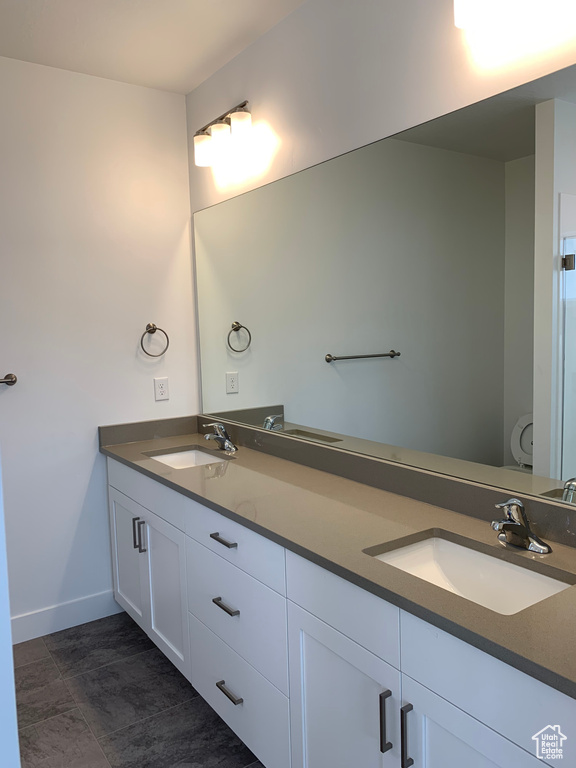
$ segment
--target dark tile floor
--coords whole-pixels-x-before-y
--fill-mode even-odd
[[[22,768],[248,768],[264,768],[253,755],[128,616],[122,613],[14,646],[14,657]]]

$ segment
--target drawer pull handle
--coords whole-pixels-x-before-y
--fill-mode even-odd
[[[132,520],[133,543],[133,548],[135,549],[139,549],[139,546],[137,529],[136,523],[141,519],[138,517],[134,517]]]
[[[236,542],[231,542],[221,537],[220,536],[219,532],[215,532],[210,534],[210,538],[213,539],[224,546],[229,549],[236,548],[239,546]]]
[[[220,608],[226,613],[230,616],[240,616],[240,610],[231,608],[223,602],[221,597],[212,598],[212,602]]]
[[[392,692],[389,690],[384,690],[379,696],[379,708],[380,730],[380,752],[383,754],[392,749],[392,743],[387,741],[386,732],[386,699],[392,696]]]
[[[408,756],[407,733],[407,714],[413,710],[413,704],[406,704],[400,709],[401,717],[401,768],[409,768],[414,765],[414,760]]]
[[[145,520],[141,520],[137,525],[138,529],[138,547],[139,553],[144,553],[148,550],[143,546],[143,529],[146,524]]]
[[[220,680],[222,681],[216,682],[216,687],[236,706],[243,703],[243,698],[238,698],[226,688],[225,684],[225,680]]]

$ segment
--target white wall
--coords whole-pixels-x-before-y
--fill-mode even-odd
[[[204,402],[209,412],[283,403],[287,421],[399,446],[498,466],[502,464],[504,303],[504,163],[391,139],[344,156],[194,215]],[[233,319],[249,327],[253,340],[249,352],[236,356],[224,343]],[[401,352],[400,359],[325,363],[325,355],[372,354],[393,348]],[[239,370],[240,393],[225,394],[225,371]]]
[[[473,62],[462,31],[453,26],[453,0],[310,0],[187,96],[189,137],[204,124],[243,99],[248,99],[255,119],[269,122],[282,143],[271,168],[258,179],[226,189],[216,189],[210,170],[191,167],[191,199],[193,211],[327,159],[572,64],[576,60],[573,45],[499,69],[483,70]]]
[[[0,713],[0,740],[3,764],[12,768],[19,768],[20,764],[14,684],[14,671],[13,664],[7,565],[2,482],[2,473],[0,468]]]
[[[190,245],[188,176],[184,97],[3,58],[0,62],[1,119],[0,124],[0,317],[1,321],[0,374],[14,372],[20,379],[15,387],[0,387],[0,439],[3,451],[8,556],[15,641],[113,612],[104,462],[97,445],[97,425],[191,414],[198,408]],[[171,343],[167,356],[155,361],[139,352],[139,339],[150,320],[168,331]],[[170,401],[154,403],[153,376],[170,378]]]
[[[520,417],[533,411],[534,273],[534,212],[535,200],[534,177],[535,157],[530,156],[505,163],[505,206],[506,228],[505,255],[505,273],[504,380],[504,465],[515,465],[515,460],[511,453],[510,440],[513,428]]]

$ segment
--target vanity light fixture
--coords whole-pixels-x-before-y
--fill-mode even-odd
[[[245,107],[239,106],[232,110],[229,116],[232,136],[241,138],[245,136],[250,132],[252,125],[251,113]]]
[[[195,165],[201,167],[207,167],[211,166],[220,159],[229,147],[230,139],[243,138],[249,134],[251,127],[251,114],[246,108],[249,101],[244,101],[221,115],[196,132],[194,136],[194,151]]]
[[[202,130],[197,132],[194,136],[194,151],[195,165],[201,167],[209,167],[212,161],[211,156],[211,135],[206,131]]]

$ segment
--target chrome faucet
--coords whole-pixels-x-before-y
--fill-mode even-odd
[[[223,424],[215,422],[216,423],[203,424],[203,428],[214,427],[214,433],[205,435],[205,440],[214,440],[218,444],[220,448],[228,452],[236,452],[238,449],[232,442]]]
[[[277,414],[275,415],[268,415],[265,419],[263,425],[263,429],[269,430],[278,431],[282,429],[282,424],[276,424],[276,419],[283,419],[283,414]]]
[[[564,488],[562,496],[562,501],[571,503],[575,503],[576,483],[576,478],[571,478],[564,483]]]
[[[550,546],[533,533],[526,515],[522,501],[513,497],[505,502],[494,505],[499,509],[504,509],[505,519],[491,522],[491,526],[494,530],[499,532],[498,538],[501,542],[540,554],[546,554],[552,551]]]

